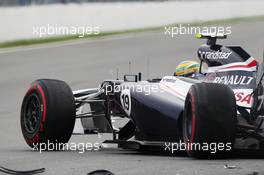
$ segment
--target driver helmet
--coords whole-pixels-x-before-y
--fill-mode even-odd
[[[198,63],[194,61],[184,61],[178,64],[174,73],[174,76],[181,76],[190,77],[194,74],[199,72],[199,63]]]

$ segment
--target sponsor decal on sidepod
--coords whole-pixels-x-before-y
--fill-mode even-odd
[[[217,83],[229,85],[249,85],[254,79],[254,78],[249,76],[235,75],[228,75],[226,76],[220,76],[215,78],[214,82]]]
[[[233,53],[231,52],[225,52],[221,51],[213,52],[205,51],[201,51],[199,50],[198,52],[201,57],[207,59],[226,59]]]

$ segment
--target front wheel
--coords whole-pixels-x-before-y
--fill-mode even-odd
[[[183,138],[184,142],[187,146],[186,147],[188,155],[192,157],[203,158],[219,156],[222,156],[229,151],[231,151],[235,138],[236,114],[236,103],[235,99],[234,94],[231,88],[227,86],[222,84],[208,83],[200,83],[192,85],[187,95],[185,103],[185,107],[183,117]]]
[[[32,83],[29,89],[24,97],[21,110],[21,116],[20,120],[22,132],[25,140],[27,144],[31,147],[39,147],[43,143],[45,144],[50,143],[57,144],[64,143],[68,142],[72,134],[75,122],[75,104],[73,94],[71,89],[65,82],[57,80],[45,79],[40,79],[42,80],[37,80]],[[57,149],[61,147],[53,147],[53,149]]]

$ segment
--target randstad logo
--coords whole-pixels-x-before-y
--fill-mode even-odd
[[[219,51],[215,52],[205,51],[200,51],[199,49],[198,54],[199,54],[201,58],[210,59],[208,60],[213,59],[228,59],[228,57],[233,53],[231,52],[225,52]]]

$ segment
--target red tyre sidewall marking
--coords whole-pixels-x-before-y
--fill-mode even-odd
[[[44,128],[44,124],[46,119],[46,99],[43,89],[39,84],[35,83],[33,83],[29,89],[26,94],[26,96],[30,94],[31,93],[33,92],[31,91],[38,91],[36,92],[40,93],[41,97],[41,105],[43,109],[42,110],[42,118],[40,122],[40,126],[38,132],[36,132],[36,134],[32,137],[34,138],[28,139],[26,141],[29,145],[33,145],[31,144],[38,142],[40,138],[40,132],[42,132]]]
[[[33,93],[31,92],[37,89],[37,85],[38,84],[34,83],[32,84],[31,85],[27,92],[25,96],[27,96],[31,93]]]
[[[46,99],[43,89],[39,84],[37,87],[40,93],[42,98],[42,104],[43,102],[42,106],[43,104],[42,118],[42,123],[44,123],[46,119]]]

